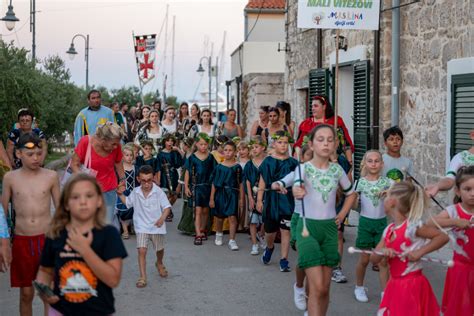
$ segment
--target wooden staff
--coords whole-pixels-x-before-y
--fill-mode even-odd
[[[195,220],[196,216],[196,194],[197,182],[196,171],[196,167],[193,163],[192,167],[191,176],[192,185],[193,185],[192,189],[193,213],[193,217]]]
[[[171,183],[170,167],[169,169],[170,164],[166,162],[166,161],[163,157],[163,164],[162,164],[165,170],[165,173],[168,184],[168,188],[169,192],[168,197],[169,200],[171,205],[172,205],[176,202],[177,198],[176,194],[173,192],[172,181]]]
[[[448,261],[436,258],[426,256],[419,259],[422,261],[436,263],[438,263],[450,267],[454,266],[454,261],[452,260],[448,260]],[[366,250],[360,249],[353,247],[349,247],[347,251],[351,254],[357,253],[370,254],[374,254],[382,256],[385,256],[383,252],[374,250]],[[397,254],[397,257],[402,258],[402,254]]]

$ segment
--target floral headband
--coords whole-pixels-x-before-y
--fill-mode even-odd
[[[290,143],[294,143],[294,141],[291,135],[288,131],[284,131],[284,133],[283,135],[273,134],[271,137],[271,139],[275,141],[281,138],[282,137],[286,137],[288,138],[288,142]]]
[[[251,146],[257,144],[262,146],[266,148],[267,146],[267,145],[263,140],[259,141],[253,140],[253,139],[249,141],[249,146]]]
[[[307,146],[310,140],[308,136],[304,136],[303,139],[302,143],[302,147],[303,147]]]
[[[203,133],[205,132],[201,132],[195,137],[195,141],[197,142],[202,139],[203,140],[204,140],[209,144],[210,144],[212,140],[208,135],[209,134]]]

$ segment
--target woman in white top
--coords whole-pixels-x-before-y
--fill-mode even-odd
[[[190,136],[194,137],[200,133],[206,133],[209,137],[213,138],[215,134],[215,129],[214,125],[212,121],[212,113],[209,109],[205,109],[201,111],[201,117],[197,125],[194,126],[190,134],[193,134]]]
[[[156,110],[152,110],[149,115],[149,120],[148,124],[141,128],[137,134],[135,138],[135,143],[139,145],[144,141],[152,141],[154,146],[155,152],[159,151],[161,139],[163,135],[167,132],[159,123],[159,112]]]
[[[176,133],[176,132],[178,128],[178,123],[176,119],[175,118],[175,108],[171,106],[167,106],[164,111],[164,118],[161,122],[162,126],[167,130],[167,132],[172,134]]]

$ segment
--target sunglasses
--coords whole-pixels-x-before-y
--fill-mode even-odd
[[[42,144],[40,143],[32,142],[28,142],[24,144],[19,147],[20,149],[24,148],[29,149],[34,149],[34,147],[37,147],[41,149],[42,148]]]

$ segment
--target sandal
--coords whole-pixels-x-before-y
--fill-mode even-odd
[[[137,282],[136,283],[136,287],[138,288],[142,288],[146,287],[147,283],[146,279],[144,278],[139,278]]]
[[[201,236],[201,239],[205,241],[209,240],[208,239],[208,231],[206,230],[205,229],[202,233],[205,235]]]
[[[160,277],[165,278],[168,276],[168,271],[167,271],[165,266],[163,265],[160,266],[157,262],[155,265],[157,267]]]
[[[129,239],[129,234],[127,233],[123,233],[122,236],[123,239],[125,240]]]
[[[202,245],[202,237],[200,236],[196,236],[194,239],[194,245]]]

